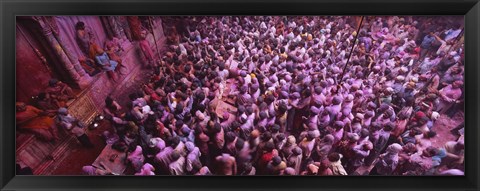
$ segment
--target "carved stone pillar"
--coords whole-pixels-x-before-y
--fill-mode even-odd
[[[69,75],[75,82],[80,88],[86,87],[90,83],[91,79],[86,73],[79,63],[77,58],[69,51],[68,52],[68,47],[64,44],[58,34],[58,29],[49,21],[44,17],[40,16],[35,16],[34,18],[39,24],[42,29],[44,36],[49,44],[53,49]]]
[[[108,32],[109,30],[112,35],[110,36],[116,37],[120,39],[127,39],[127,37],[124,31],[123,30],[125,29],[123,29],[119,20],[119,16],[103,16],[102,18],[102,22],[105,22],[106,25],[104,25],[109,27]]]
[[[117,23],[119,26],[122,33],[124,33],[124,34],[129,41],[131,42],[133,41],[131,32],[130,27],[128,23],[127,18],[126,16],[115,16],[116,18]]]
[[[130,27],[130,28],[132,35],[133,40],[137,41],[142,40],[141,33],[141,22],[138,16],[127,16],[127,20]]]
[[[86,74],[85,70],[83,68],[79,62],[77,56],[73,55],[71,49],[68,45],[68,44],[64,42],[64,41],[59,34],[60,32],[57,25],[54,17],[43,17],[45,18],[45,22],[48,26],[52,28],[52,32],[54,36],[57,40],[63,49],[65,53],[69,59],[72,63],[75,69],[80,76],[85,76]]]
[[[46,38],[46,39],[50,46],[54,49],[55,53],[58,57],[62,63],[72,79],[76,81],[77,82],[80,78],[80,76],[76,71],[73,65],[68,57],[63,50],[62,46],[58,43],[57,39],[54,37],[53,33],[52,28],[47,26],[47,24],[43,21],[42,17],[34,17],[34,18],[40,25],[42,29],[43,33],[43,34]]]
[[[114,37],[118,37],[118,35],[115,30],[114,27],[110,21],[109,16],[101,16],[99,17],[105,30],[107,33],[108,38],[111,39]]]

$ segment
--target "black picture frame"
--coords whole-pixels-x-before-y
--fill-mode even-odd
[[[163,0],[159,1],[143,0],[72,0],[68,1],[52,0],[1,0],[0,7],[1,19],[0,68],[1,72],[0,81],[0,185],[1,190],[439,190],[479,190],[479,133],[478,129],[479,121],[479,75],[480,15],[480,5],[477,0],[324,0],[320,1],[304,0],[229,0],[205,0],[201,1],[187,0]],[[367,176],[329,177],[312,177],[308,176],[282,177],[263,176],[241,177],[210,176],[204,177],[182,177],[164,176],[154,177],[108,176],[99,177],[83,176],[15,176],[15,37],[15,17],[20,15],[465,15],[465,68],[465,94],[466,150],[465,154],[466,168],[465,176],[457,177],[377,177]]]

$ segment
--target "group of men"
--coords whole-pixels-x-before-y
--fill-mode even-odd
[[[128,153],[127,159],[135,175],[381,175],[416,175],[463,174],[463,126],[454,129],[452,139],[441,145],[432,144],[437,131],[457,125],[449,124],[442,126],[436,125],[437,120],[455,118],[463,120],[462,111],[464,62],[462,36],[462,18],[452,17],[381,16],[375,17],[332,16],[221,16],[215,17],[164,17],[165,21],[185,23],[168,34],[169,47],[150,81],[142,86],[140,91],[129,94],[130,102],[123,107],[111,98],[107,98],[105,112],[113,127],[111,133],[119,138],[112,146]],[[86,174],[107,174],[89,167]]]

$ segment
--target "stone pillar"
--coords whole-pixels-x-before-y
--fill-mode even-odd
[[[119,20],[119,16],[107,16],[107,20],[111,28],[111,29],[115,35],[114,36],[120,39],[127,39],[127,37],[121,25]]]
[[[109,16],[99,16],[100,19],[104,28],[107,33],[108,39],[112,39],[114,37],[118,37],[118,35],[114,29],[114,27],[110,21]]]
[[[132,42],[133,41],[131,32],[130,27],[128,23],[127,18],[126,16],[115,16],[117,23],[119,26],[121,33],[123,33],[128,40],[128,41]]]
[[[130,29],[132,36],[133,40],[137,41],[142,40],[141,33],[141,22],[138,16],[127,16],[127,20],[130,27]]]
[[[58,31],[55,31],[55,27],[52,27],[48,21],[43,17],[36,16],[34,18],[39,24],[43,32],[43,34],[49,44],[54,50],[56,54],[71,78],[75,81],[76,85],[82,88],[86,87],[89,83],[91,79],[86,73],[78,61],[78,59],[70,53],[66,47],[61,41],[59,37],[57,39]]]
[[[61,46],[67,56],[73,65],[78,74],[83,77],[84,76],[87,74],[79,62],[77,56],[73,55],[72,52],[67,43],[64,42],[64,41],[59,34],[60,32],[57,27],[56,22],[54,17],[43,17],[45,18],[45,22],[48,26],[52,28],[52,32],[54,36],[57,40]]]
[[[120,16],[101,16],[100,18],[108,34],[110,40],[114,38],[115,37],[119,39],[119,41],[123,48],[127,48],[131,45],[129,40],[127,36],[128,31],[123,31],[125,30],[122,26],[121,19],[120,21]],[[128,23],[125,24],[128,26]]]

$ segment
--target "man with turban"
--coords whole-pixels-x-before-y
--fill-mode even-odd
[[[398,164],[399,158],[399,153],[403,150],[402,146],[396,143],[390,144],[387,148],[385,153],[380,155],[379,160],[376,164],[377,172],[378,174],[383,175],[391,175],[391,174],[396,168]]]

